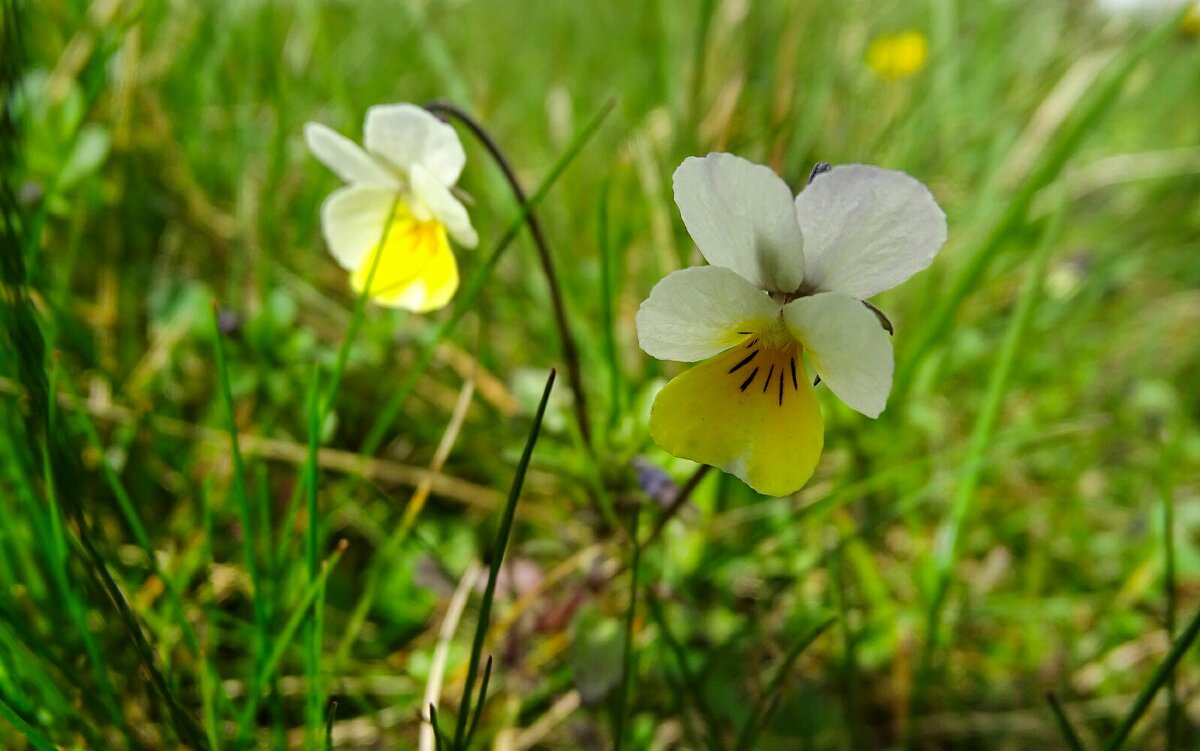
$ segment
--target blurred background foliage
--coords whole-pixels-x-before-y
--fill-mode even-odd
[[[4,92],[20,133],[3,178],[13,197],[28,295],[53,358],[41,361],[60,393],[62,438],[79,463],[66,488],[43,471],[51,440],[29,432],[20,340],[0,337],[0,735],[6,748],[322,747],[325,699],[336,697],[335,748],[415,748],[424,693],[452,595],[488,547],[549,366],[563,367],[545,283],[531,241],[523,233],[451,336],[436,336],[447,311],[425,317],[369,307],[320,438],[319,520],[294,503],[308,449],[307,397],[316,367],[326,384],[356,304],[345,276],[322,247],[318,207],[337,181],[304,148],[302,123],[319,120],[358,140],[364,110],[375,102],[451,100],[486,125],[531,190],[610,98],[617,106],[538,209],[558,265],[595,431],[590,449],[581,438],[560,382],[526,484],[490,630],[496,663],[477,745],[501,749],[612,748],[616,715],[629,714],[627,746],[658,749],[1069,748],[1043,697],[1056,693],[1088,748],[1111,735],[1200,598],[1200,129],[1200,41],[1194,20],[1073,0],[519,3],[503,2],[228,2],[8,0],[4,52],[19,83]],[[695,467],[655,449],[645,430],[650,399],[679,365],[654,361],[639,351],[632,318],[654,282],[673,269],[700,261],[671,201],[670,173],[685,156],[725,150],[769,164],[799,189],[815,162],[864,162],[906,171],[928,184],[949,216],[950,239],[932,268],[875,301],[895,322],[898,380],[888,411],[871,422],[822,393],[827,450],[810,486],[792,498],[763,499],[734,479],[710,472],[641,556],[637,608],[629,624],[631,544],[623,521],[639,514],[644,537]],[[1131,748],[1195,748],[1200,668],[1190,654],[1132,734]],[[456,252],[466,275],[478,268],[519,210],[487,154],[464,134],[479,250]],[[315,715],[301,638],[282,638],[308,587],[302,538],[313,520],[323,556],[348,543],[325,588]],[[252,515],[242,514],[220,390],[210,301],[216,301]],[[159,688],[96,572],[101,563],[126,595],[164,678]],[[470,597],[444,670],[447,714],[461,691],[477,599]],[[428,347],[435,357],[395,421],[378,424],[382,406]],[[256,712],[244,713],[262,657],[257,618],[281,650]],[[62,507],[80,509],[95,537],[95,557]],[[774,702],[776,710],[752,742],[738,731]],[[791,663],[788,652],[830,616],[836,621]],[[627,632],[635,670],[626,700],[620,688]]]

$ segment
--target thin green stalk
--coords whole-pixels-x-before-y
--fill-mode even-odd
[[[497,581],[515,517],[515,512],[525,478],[540,431],[546,408],[557,373],[552,369],[550,373],[525,446],[517,467],[492,548],[492,558],[474,637],[458,715],[452,748],[456,751],[464,751],[470,739],[467,729],[467,722],[470,716],[471,698],[490,621],[491,610]],[[485,698],[481,695],[478,700],[481,704]]]
[[[1155,669],[1150,681],[1139,693],[1130,709],[1107,744],[1103,747],[1104,751],[1117,751],[1122,748],[1133,728],[1149,706],[1158,690],[1169,680],[1177,665],[1200,634],[1200,609],[1198,609],[1180,636],[1173,644],[1165,660]]]
[[[219,381],[220,396],[226,415],[234,474],[233,493],[238,509],[242,531],[243,555],[252,587],[251,597],[256,627],[255,656],[256,664],[260,664],[268,641],[268,625],[265,606],[264,588],[260,575],[255,546],[256,534],[256,524],[248,490],[244,460],[239,447],[239,435],[221,329],[218,318],[218,309],[215,301],[211,304],[213,340]]]
[[[1065,713],[1064,709],[1056,696],[1053,692],[1048,692],[1046,697],[1064,740],[1071,751],[1084,751],[1084,746]]]
[[[442,751],[447,748],[449,743],[445,737],[440,727],[438,720],[436,706],[431,703],[429,707],[430,721],[434,732],[435,746],[435,751]]]
[[[1164,627],[1169,641],[1174,639],[1177,625],[1177,587],[1176,582],[1175,525],[1173,482],[1174,468],[1178,460],[1184,431],[1175,424],[1169,428],[1168,444],[1162,452],[1160,466],[1157,473],[1158,487],[1163,516],[1163,547],[1164,567],[1163,582],[1165,601],[1165,612]],[[1168,703],[1166,725],[1167,740],[1166,745],[1167,751],[1173,751],[1177,748],[1180,722],[1180,708],[1177,693],[1176,674],[1173,669],[1169,674],[1166,686]]]
[[[606,427],[610,431],[616,426],[624,406],[622,376],[616,341],[616,322],[613,302],[616,298],[618,282],[615,278],[614,268],[616,261],[610,234],[609,199],[610,182],[606,180],[602,185],[598,206],[598,241],[601,274],[600,295],[601,332],[605,359],[609,372],[609,394]]]
[[[338,351],[328,387],[320,406],[320,415],[322,425],[329,412],[340,385],[349,358],[349,354],[365,316],[366,303],[370,296],[373,282],[383,254],[375,253],[362,289],[357,296],[346,334]],[[377,248],[385,247],[394,223],[394,217],[400,202],[398,195],[392,202],[387,221],[381,231]]]
[[[1076,111],[1062,126],[1027,177],[1013,193],[1005,208],[963,268],[936,302],[931,313],[922,319],[922,325],[914,334],[908,357],[897,364],[892,399],[899,401],[908,390],[922,361],[945,336],[961,303],[979,285],[991,263],[1024,220],[1034,197],[1057,178],[1069,159],[1077,152],[1085,137],[1119,97],[1122,86],[1139,64],[1175,34],[1188,9],[1184,8],[1139,42],[1118,55],[1081,101]]]
[[[1041,294],[1042,285],[1052,249],[1060,234],[1063,212],[1061,204],[1045,228],[1017,302],[994,365],[983,402],[974,424],[960,479],[949,516],[937,532],[933,554],[933,588],[927,614],[926,633],[909,710],[907,733],[913,733],[915,718],[923,703],[938,639],[941,618],[958,551],[958,539],[973,509],[977,490],[987,463],[988,452],[1008,388],[1016,357]]]
[[[219,683],[219,677],[213,667],[206,651],[199,653],[200,686],[203,726],[211,751],[220,751],[220,735],[216,704],[216,695]]]
[[[662,532],[666,525],[685,504],[703,479],[713,468],[709,465],[699,465],[680,489],[671,503],[659,516],[651,532],[641,544],[642,547],[647,547],[653,543]]]
[[[567,311],[553,257],[535,211],[531,207],[526,223],[533,240],[547,285],[567,372],[568,380],[574,396],[573,406],[578,427],[585,447],[592,450],[591,431],[577,345],[569,325]],[[497,143],[480,123],[454,104],[439,100],[425,106],[431,112],[456,119],[472,133],[492,158],[502,172],[518,204],[522,206],[527,204],[527,196],[509,162]]]
[[[55,473],[52,468],[51,450],[46,439],[43,452],[43,477],[51,534],[49,553],[51,573],[67,613],[84,648],[93,677],[100,691],[100,700],[111,722],[129,735],[129,728],[120,709],[120,700],[110,678],[99,647],[87,622],[87,605],[71,581],[67,533],[64,528]],[[49,383],[49,393],[56,393],[58,374],[58,365],[57,358],[50,372]],[[57,401],[51,399],[48,405],[48,423],[56,424]]]
[[[18,730],[37,751],[56,751],[57,747],[52,742],[30,725],[0,697],[0,717]]]
[[[100,457],[101,472],[110,490],[117,500],[118,506],[136,541],[146,558],[148,568],[162,583],[176,615],[176,622],[189,646],[195,651],[199,651],[199,639],[194,627],[184,615],[185,611],[184,599],[175,580],[162,569],[136,507],[122,481],[104,458],[106,449],[92,420],[88,417],[76,388],[68,377],[62,380],[76,418],[76,424],[80,427],[93,451]]]
[[[338,706],[338,702],[335,700],[330,702],[326,723],[325,740],[325,751],[334,751],[333,732],[333,727],[336,719],[336,715]]]
[[[200,649],[202,709],[204,730],[212,751],[220,751],[218,740],[221,736],[217,711],[218,695],[223,689],[219,674],[209,656],[219,650],[220,628],[206,628],[203,632],[203,642]],[[200,507],[200,527],[202,531],[201,555],[205,568],[205,578],[208,579],[208,570],[214,563],[213,545],[214,527],[211,499],[212,495],[212,475],[203,480],[198,494]],[[211,598],[205,598],[203,605],[203,622],[210,624],[215,620]],[[220,694],[221,699],[228,698]]]
[[[76,389],[70,378],[64,378],[63,382],[78,425],[92,449],[100,458],[99,464],[105,481],[117,502],[118,507],[137,543],[146,555],[149,566],[154,567],[157,561],[147,533],[134,504],[128,493],[105,457],[106,448],[97,431],[93,422],[89,419]]]
[[[630,524],[630,538],[633,548],[630,567],[630,596],[625,622],[625,630],[622,661],[623,665],[622,675],[615,713],[613,733],[614,751],[619,751],[624,746],[628,713],[628,703],[632,679],[636,668],[633,647],[633,628],[635,619],[638,588],[638,580],[642,548],[638,543],[639,510],[635,508]]]
[[[716,722],[715,716],[704,695],[702,684],[690,668],[682,646],[672,633],[666,621],[661,602],[651,588],[644,593],[648,612],[654,621],[659,633],[666,642],[683,682],[683,689],[693,705],[705,721],[704,738],[709,751],[722,751],[722,746],[718,743],[714,729]]]
[[[622,677],[615,714],[615,725],[613,733],[615,751],[619,751],[624,744],[628,710],[628,703],[632,679],[635,671],[633,643],[633,627],[635,622],[639,572],[642,548],[638,541],[639,512],[635,509],[630,525],[630,537],[633,549],[630,567],[630,596],[625,621],[625,629],[622,659]]]
[[[503,255],[533,211],[544,199],[558,179],[596,132],[603,121],[615,106],[615,100],[610,100],[576,136],[509,225],[486,261],[478,267],[457,295],[450,315],[442,320],[414,364],[378,413],[361,448],[362,453],[372,454],[383,441],[419,378],[432,361],[437,344],[451,333],[477,297]]]
[[[735,747],[736,751],[747,751],[754,747],[760,733],[774,715],[782,698],[783,684],[796,661],[806,649],[836,621],[835,617],[830,617],[818,626],[790,650],[769,683],[765,694],[766,702],[759,705],[743,724]]]
[[[843,658],[841,662],[841,678],[845,693],[846,710],[843,714],[847,732],[849,736],[849,747],[857,749],[865,747],[862,735],[864,726],[859,689],[859,667],[857,661],[857,645],[856,636],[852,628],[847,601],[845,546],[839,539],[836,551],[830,552],[828,568],[831,584],[829,590],[834,602],[841,631],[843,648]]]
[[[320,377],[319,369],[314,367],[308,397],[308,453],[304,468],[304,484],[306,488],[308,523],[305,538],[305,553],[309,584],[314,583],[320,576],[319,539],[320,528],[318,504],[318,454],[321,424]],[[309,733],[320,728],[324,720],[323,693],[321,669],[321,656],[323,596],[319,594],[306,626],[306,655],[305,666],[307,682],[306,698],[307,716],[306,729],[310,747],[315,748],[317,744]]]
[[[487,693],[487,688],[489,684],[493,666],[493,658],[489,655],[486,661],[478,695],[467,734],[467,745],[474,736],[481,718]]]
[[[365,310],[375,276],[382,258],[382,253],[376,253],[372,259],[363,287],[355,299],[355,303],[347,329],[337,353],[329,384],[320,402],[318,425],[323,426],[328,415],[331,410],[348,362],[350,351],[365,318]],[[290,530],[302,496],[306,490],[305,482],[296,484],[283,515],[284,521],[280,529]],[[393,220],[399,204],[399,196],[392,202],[388,219],[381,231],[378,247],[383,247],[386,243],[393,226]],[[276,567],[287,557],[292,537],[284,533],[275,552]]]
[[[701,106],[702,86],[705,79],[705,63],[707,55],[708,40],[715,8],[715,0],[703,0],[697,18],[697,26],[695,44],[692,57],[692,72],[685,111],[688,118],[697,122],[701,116]]]
[[[248,686],[247,700],[239,719],[239,732],[248,728],[259,708],[262,688],[277,669],[298,630],[308,617],[309,610],[322,594],[328,578],[339,561],[347,546],[344,541],[331,556],[325,560],[318,578],[307,586],[301,600],[276,636],[273,647],[252,677]]]

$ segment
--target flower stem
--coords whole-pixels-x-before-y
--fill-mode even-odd
[[[679,490],[669,506],[660,515],[646,540],[640,543],[639,547],[645,548],[651,545],[661,533],[670,519],[685,505],[692,493],[712,468],[710,465],[700,465]]]
[[[563,356],[566,363],[567,378],[574,396],[574,410],[580,433],[585,445],[591,450],[591,431],[587,411],[586,399],[580,373],[578,349],[568,324],[566,310],[553,259],[535,212],[530,210],[527,220],[528,226],[538,252],[540,263],[548,285],[556,324],[559,331]],[[526,205],[527,196],[511,166],[497,143],[477,121],[453,103],[442,100],[437,100],[426,105],[426,109],[436,115],[455,119],[468,129],[486,150],[502,171],[518,203]]]

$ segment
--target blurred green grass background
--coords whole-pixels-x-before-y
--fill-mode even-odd
[[[22,85],[7,93],[19,127],[4,174],[26,278],[5,277],[6,333],[0,340],[0,736],[4,748],[324,748],[327,699],[336,698],[335,748],[414,748],[440,630],[460,582],[488,557],[497,519],[549,367],[563,367],[544,276],[523,232],[449,338],[436,334],[449,311],[423,317],[368,307],[320,440],[317,518],[295,501],[308,456],[314,371],[326,387],[356,305],[346,278],[322,246],[317,209],[337,180],[306,152],[301,126],[316,119],[358,140],[365,108],[380,102],[452,100],[487,126],[531,191],[606,101],[618,103],[539,207],[579,346],[596,448],[584,446],[560,381],[536,448],[497,596],[488,651],[496,660],[476,745],[495,749],[627,748],[875,749],[1071,748],[1044,698],[1055,693],[1087,749],[1110,740],[1200,600],[1200,37],[1164,18],[1110,17],[1083,1],[771,2],[153,2],[9,2],[3,56]],[[931,269],[875,300],[895,322],[898,381],[887,412],[871,422],[821,392],[827,450],[811,484],[791,499],[763,499],[734,479],[710,473],[642,555],[631,623],[628,532],[596,509],[640,517],[643,539],[672,495],[669,484],[638,482],[654,466],[683,484],[695,468],[654,448],[645,427],[652,394],[678,368],[639,351],[632,317],[656,280],[699,259],[671,201],[670,173],[684,157],[722,149],[771,165],[798,189],[816,161],[869,163],[906,171],[928,184],[949,216],[950,239]],[[1132,731],[1128,748],[1194,748],[1200,740],[1199,665],[1190,653]],[[455,251],[466,276],[478,269],[519,210],[494,165],[464,133],[478,250]],[[929,40],[927,63],[907,78],[883,79],[864,62],[872,39],[913,28]],[[462,685],[479,598],[471,596],[449,648],[440,709],[452,717]],[[323,639],[285,628],[311,594],[309,567],[348,543],[321,592]],[[241,496],[223,407],[210,301],[216,302],[246,480]],[[367,461],[363,446],[385,404],[428,349],[434,358]],[[24,363],[31,358],[60,396],[43,423]],[[144,651],[107,595],[101,568],[110,573],[145,635]],[[51,358],[17,337],[24,290]],[[836,621],[791,663],[788,652],[830,616]],[[622,699],[623,635],[629,631],[633,673]],[[744,740],[739,731],[774,703],[769,723]],[[50,469],[57,451],[79,463],[64,477]]]

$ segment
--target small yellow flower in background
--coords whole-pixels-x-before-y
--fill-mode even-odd
[[[875,38],[869,46],[866,55],[866,63],[881,77],[888,80],[899,80],[912,75],[924,68],[928,55],[928,43],[924,35],[913,29],[896,34],[882,35]]]
[[[458,268],[446,235],[467,248],[476,246],[478,239],[467,212],[451,190],[465,165],[465,152],[454,128],[412,103],[372,106],[365,115],[364,148],[319,122],[305,124],[305,139],[313,155],[348,184],[330,194],[321,207],[321,226],[328,246],[336,261],[351,274],[352,288],[361,293],[375,264],[369,295],[376,304],[425,313],[446,306],[459,284]]]
[[[1184,33],[1191,35],[1200,35],[1200,0],[1196,0],[1191,6],[1181,23],[1181,28]]]
[[[686,228],[710,265],[674,271],[656,285],[636,315],[641,348],[658,359],[704,362],[671,380],[654,399],[649,430],[657,444],[673,455],[722,468],[765,495],[785,495],[800,489],[813,474],[823,446],[823,422],[804,359],[836,395],[851,408],[874,419],[885,408],[893,377],[893,355],[890,339],[863,300],[896,285],[928,266],[947,237],[945,216],[924,184],[903,173],[862,165],[838,166],[814,179],[797,197],[772,170],[726,153],[687,158],[674,173],[674,195]]]

